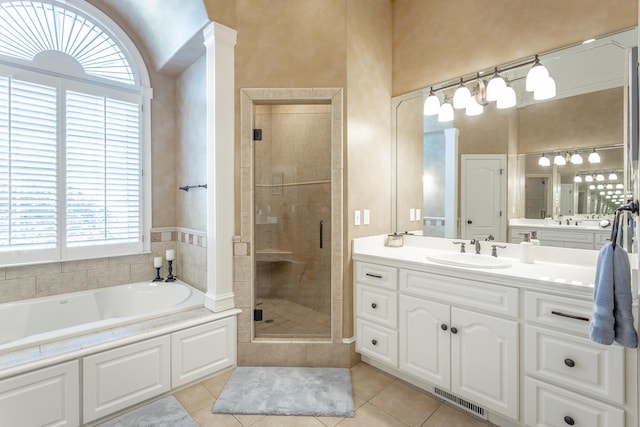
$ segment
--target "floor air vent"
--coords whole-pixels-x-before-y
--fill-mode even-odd
[[[470,413],[487,421],[488,415],[484,408],[472,403],[465,400],[455,395],[441,389],[437,387],[434,388],[434,393],[442,397],[446,400],[458,407]]]

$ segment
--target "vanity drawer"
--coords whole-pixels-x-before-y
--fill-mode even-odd
[[[372,321],[391,328],[397,328],[397,296],[396,292],[365,285],[357,284],[356,301],[357,306],[356,311],[357,316],[367,320]]]
[[[525,376],[525,388],[524,421],[527,426],[552,427],[550,426],[564,427],[570,425],[589,427],[625,427],[625,416],[623,410],[594,399],[591,399],[533,379]]]
[[[479,309],[493,313],[516,317],[518,316],[518,289],[435,274],[410,270],[400,269],[400,290],[411,294],[435,299],[458,306]]]
[[[357,319],[357,326],[356,350],[363,355],[372,357],[395,367],[398,367],[398,336],[397,332],[361,319]]]
[[[568,225],[566,229],[556,230],[548,230],[544,229],[538,231],[538,238],[543,245],[545,241],[550,240],[563,242],[584,243],[594,243],[594,232],[573,230]]]
[[[397,289],[397,268],[381,265],[363,262],[356,262],[355,269],[356,283],[362,283],[371,285],[384,287],[395,290]]]
[[[625,366],[625,357],[623,348],[617,345],[605,346],[593,343],[589,339],[537,327],[525,325],[525,370],[526,374],[557,383],[562,386],[567,386],[598,398],[602,398],[617,403],[624,404],[625,382],[624,378]]]
[[[525,294],[525,321],[534,322],[551,327],[577,333],[588,338],[589,332],[589,324],[592,314],[593,302],[589,300],[580,300],[576,299],[527,291]]]

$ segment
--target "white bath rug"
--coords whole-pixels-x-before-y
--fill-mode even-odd
[[[341,417],[353,417],[354,411],[350,371],[345,368],[294,368],[272,367],[237,367],[214,404],[212,413],[239,414],[287,415]]]
[[[198,427],[198,423],[196,423],[178,401],[172,396],[168,396],[124,414],[105,423],[99,425],[98,427]]]

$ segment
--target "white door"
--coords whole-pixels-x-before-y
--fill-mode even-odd
[[[450,306],[404,295],[400,295],[399,311],[400,315],[399,325],[400,335],[400,347],[399,351],[400,363],[400,368],[420,378],[446,389],[450,389],[450,333],[449,328]]]
[[[466,239],[477,239],[484,240],[491,234],[497,241],[506,242],[506,155],[461,155],[462,166],[461,187],[461,203],[462,237]]]
[[[519,381],[518,322],[499,318],[461,309],[456,307],[451,307],[451,391],[456,394],[509,417],[517,419],[519,411]]]

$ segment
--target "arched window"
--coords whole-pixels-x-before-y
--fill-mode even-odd
[[[139,53],[121,29],[106,16],[86,2],[49,0],[0,0],[0,265],[45,261],[78,259],[141,252],[149,248],[150,188],[148,170],[150,93],[148,74]]]

